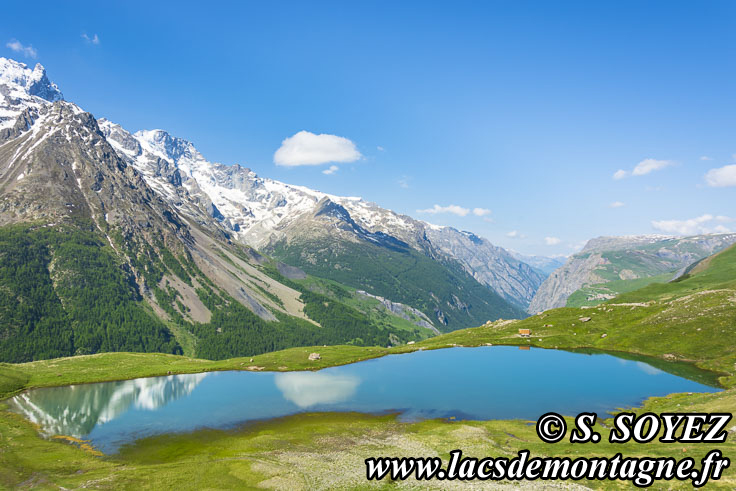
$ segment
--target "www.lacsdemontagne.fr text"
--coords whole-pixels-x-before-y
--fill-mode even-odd
[[[389,476],[392,480],[405,480],[413,477],[418,480],[487,480],[500,481],[603,480],[629,482],[639,487],[647,487],[658,481],[691,481],[694,487],[702,487],[710,480],[718,480],[731,463],[719,449],[712,449],[700,461],[697,468],[695,458],[653,457],[624,457],[620,452],[612,457],[531,457],[529,450],[520,450],[515,457],[488,457],[484,458],[462,457],[462,450],[451,450],[447,469],[439,457],[372,457],[365,460],[367,480],[381,480]],[[624,412],[617,414],[608,440],[612,443],[625,443],[632,440],[643,445],[657,438],[662,443],[702,443],[723,444],[729,433],[724,429],[733,416],[728,413],[646,413],[639,415]],[[563,417],[555,413],[547,413],[538,420],[536,429],[541,441],[554,444],[567,435],[567,423]],[[592,430],[598,416],[594,413],[580,413],[575,420],[576,428],[569,434],[571,443],[599,443],[602,435]]]
[[[718,450],[711,451],[701,462],[700,470],[696,469],[694,459],[689,457],[678,460],[671,457],[654,458],[644,457],[623,457],[620,453],[611,458],[585,458],[531,457],[528,450],[520,451],[516,457],[510,459],[503,457],[478,459],[463,457],[461,450],[453,450],[446,470],[440,458],[392,458],[382,457],[365,459],[367,480],[380,480],[388,476],[393,480],[405,480],[412,477],[418,480],[492,480],[496,481],[547,480],[609,480],[628,481],[639,487],[645,487],[662,480],[692,481],[693,486],[700,487],[707,483],[709,479],[718,479],[729,463]]]

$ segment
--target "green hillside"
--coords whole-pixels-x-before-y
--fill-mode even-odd
[[[370,316],[337,298],[312,291],[273,273],[300,292],[305,314],[318,324],[277,312],[277,321],[265,321],[210,281],[188,257],[175,255],[159,244],[160,255],[151,247],[130,245],[120,233],[111,233],[117,249],[126,252],[127,260],[121,257],[90,223],[82,222],[51,227],[24,225],[0,227],[0,327],[0,361],[19,362],[58,357],[116,351],[182,354],[184,346],[188,353],[201,358],[216,359],[252,355],[296,346],[343,344],[384,346],[427,338],[427,330],[384,316]],[[178,292],[162,279],[168,275],[196,288],[196,295],[213,315],[208,323],[194,322],[181,315],[187,308]],[[165,323],[156,315],[144,298],[131,267],[169,317]]]
[[[671,272],[658,275],[626,280],[614,280],[604,283],[589,285],[583,287],[573,293],[567,300],[566,306],[570,307],[593,306],[616,297],[621,294],[637,290],[652,283],[663,283],[671,280],[675,272]]]
[[[520,318],[526,315],[521,309],[510,304],[489,288],[480,284],[465,272],[459,264],[434,260],[408,248],[395,247],[389,248],[366,242],[361,243],[345,241],[327,242],[294,241],[288,243],[282,241],[271,248],[271,254],[286,263],[296,266],[313,275],[330,279],[343,284],[414,307],[427,315],[440,330],[447,332],[461,328],[479,325],[487,321],[502,318]]]
[[[358,290],[340,284],[334,281],[309,275],[306,279],[295,280],[294,283],[314,292],[337,300],[357,310],[367,316],[375,325],[412,332],[417,340],[429,338],[435,334],[432,330],[422,326],[422,317],[410,311],[399,314],[391,312],[377,299],[358,293]]]
[[[630,302],[654,300],[663,300],[682,297],[693,293],[736,288],[736,244],[722,251],[699,262],[686,274],[672,282],[661,284],[653,284],[641,289],[622,295],[616,299],[616,302]]]
[[[628,293],[642,288],[651,283],[666,283],[685,267],[721,250],[729,244],[728,235],[720,235],[710,240],[704,236],[665,239],[645,244],[626,244],[624,238],[619,239],[624,243],[613,243],[596,244],[592,250],[577,253],[571,258],[578,263],[588,260],[597,260],[594,267],[589,270],[581,288],[571,294],[564,305],[570,307],[591,306],[600,304],[624,293]],[[609,246],[613,250],[604,250]]]
[[[594,306],[611,299],[622,293],[633,291],[655,282],[665,282],[672,278],[677,270],[681,266],[675,259],[658,257],[656,247],[652,245],[647,245],[631,250],[625,250],[607,251],[600,254],[602,263],[592,271],[593,277],[599,279],[596,283],[584,286],[571,294],[566,303],[566,307]],[[580,253],[575,256],[584,259],[593,253]],[[666,241],[662,246],[671,245]]]

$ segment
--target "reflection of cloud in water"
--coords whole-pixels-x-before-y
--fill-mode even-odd
[[[663,373],[663,371],[649,365],[643,362],[636,362],[635,364],[640,370],[649,375],[658,375]]]
[[[304,408],[319,404],[327,404],[341,402],[351,397],[360,383],[360,378],[350,375],[335,375],[322,373],[304,372],[292,372],[275,374],[275,381],[276,385],[286,399],[294,403],[299,407]]]
[[[86,436],[97,425],[112,421],[132,408],[143,410],[153,410],[164,406],[170,402],[190,394],[208,374],[201,373],[137,379],[125,381],[78,385],[63,387],[39,389],[26,392],[10,400],[11,409],[22,414],[31,421],[41,426],[43,433],[48,435],[61,434],[78,437]]]
[[[648,375],[658,375],[664,373],[663,371],[652,366],[644,362],[638,361],[629,360],[617,358],[618,363],[623,366],[627,366],[632,364],[640,370]]]

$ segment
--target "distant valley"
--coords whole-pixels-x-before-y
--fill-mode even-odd
[[[687,237],[658,236],[600,237],[589,241],[582,251],[569,257],[563,266],[551,273],[538,290],[529,307],[529,313],[535,313],[564,306],[579,307],[585,305],[595,305],[614,298],[619,294],[639,289],[653,282],[667,282],[681,275],[689,266],[706,257],[725,249],[736,241],[736,234],[712,234]]]

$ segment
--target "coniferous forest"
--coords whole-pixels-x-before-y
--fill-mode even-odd
[[[191,261],[177,259],[164,247],[158,257],[149,247],[146,256],[131,254],[130,265],[121,259],[97,233],[78,226],[40,227],[26,225],[0,227],[0,326],[0,361],[17,362],[111,351],[182,353],[182,348],[167,325],[147,306],[130,267],[141,271],[147,288],[169,316],[172,323],[196,337],[195,356],[213,359],[252,355],[297,346],[331,344],[382,345],[412,339],[411,332],[376,326],[361,312],[334,299],[311,291],[281,276],[274,267],[265,267],[265,272],[300,292],[307,316],[318,324],[279,313],[277,321],[265,321],[206,279]],[[185,319],[174,306],[181,304],[174,289],[159,286],[159,282],[166,272],[191,284],[193,275],[199,279],[198,296],[213,314],[208,323],[198,323]]]

